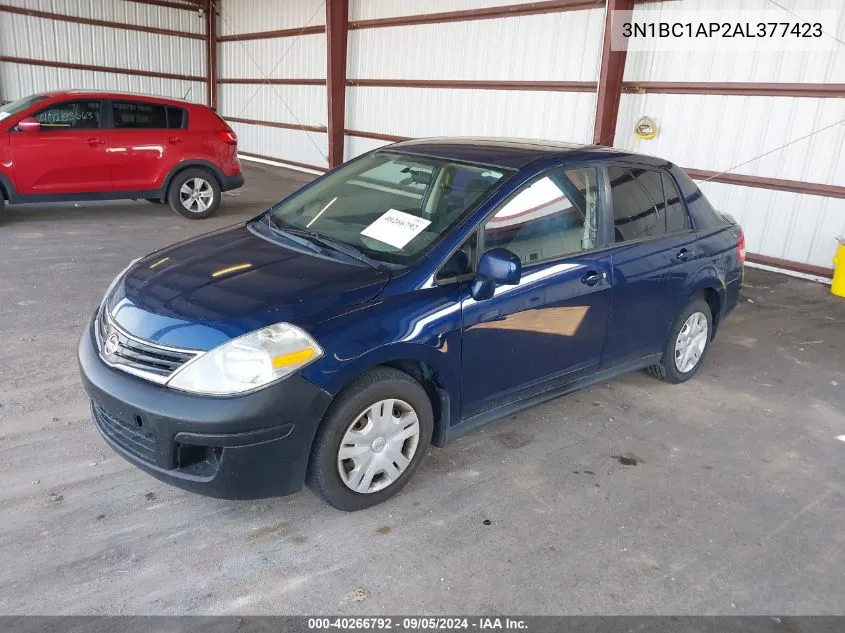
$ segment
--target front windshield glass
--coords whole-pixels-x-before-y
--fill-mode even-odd
[[[477,203],[501,183],[511,172],[502,169],[458,163],[440,159],[413,156],[384,151],[373,153],[343,166],[311,187],[274,207],[269,212],[269,223],[279,229],[319,239],[320,237],[352,247],[373,259],[398,264],[409,264],[467,215]]]
[[[8,117],[23,111],[41,101],[45,100],[47,97],[44,95],[33,95],[4,105],[0,105],[0,121]]]

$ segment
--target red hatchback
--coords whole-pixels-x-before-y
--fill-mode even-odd
[[[222,192],[240,187],[244,182],[237,154],[237,137],[230,127],[209,107],[178,100],[129,94],[73,90],[34,95],[0,107],[0,211],[5,200],[11,203],[55,202],[89,200],[146,199],[155,203],[169,203],[173,210],[190,220],[210,217],[219,207]]]

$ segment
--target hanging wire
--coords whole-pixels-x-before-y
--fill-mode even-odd
[[[707,182],[757,160],[776,152],[789,146],[804,140],[829,129],[845,123],[845,118],[803,136],[788,142],[764,153],[744,161],[714,175],[702,180],[697,178],[692,179],[702,182]]]
[[[246,54],[258,70],[262,74],[265,81],[254,92],[234,118],[239,118],[246,109],[259,93],[262,85],[266,84],[270,86],[287,111],[312,144],[323,159],[328,161],[328,157],[323,151],[304,124],[300,120],[276,87],[271,81],[271,76],[281,64],[306,29],[310,26],[311,22],[317,14],[325,5],[325,0],[322,0],[297,35],[293,36],[291,43],[269,72],[265,72],[242,40],[237,40]],[[232,25],[218,8],[216,0],[211,0],[212,10],[216,11],[230,31],[234,33]]]
[[[706,179],[692,179],[701,182],[707,182],[766,156],[827,130],[845,123],[845,119],[842,119],[796,139],[794,139],[778,147],[733,166]],[[784,6],[775,0],[768,0],[768,2],[797,18],[805,21],[805,18]],[[836,36],[825,31],[824,33],[835,40],[840,44],[845,45],[843,41]]]
[[[810,21],[805,18],[784,6],[775,0],[768,0],[769,3],[774,5],[782,10],[803,21],[807,22]],[[829,37],[837,41],[840,45],[845,45],[845,42],[838,37],[834,34],[828,33],[823,30],[822,32]]]

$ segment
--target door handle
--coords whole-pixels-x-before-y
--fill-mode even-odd
[[[180,137],[172,136],[168,138],[168,142],[172,144],[177,144],[183,141]]]
[[[676,254],[676,259],[682,262],[683,262],[687,261],[689,257],[689,253],[688,249],[684,248],[683,248]]]
[[[99,145],[103,145],[106,143],[105,139],[93,137],[87,139],[87,143],[92,146]]]
[[[601,281],[607,279],[607,273],[603,271],[590,271],[584,275],[581,279],[582,283],[591,286],[595,286]]]

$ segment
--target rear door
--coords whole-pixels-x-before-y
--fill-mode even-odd
[[[524,186],[499,208],[483,227],[483,249],[505,248],[519,255],[523,265],[522,278],[517,286],[500,286],[492,299],[477,302],[467,295],[463,298],[462,386],[463,417],[470,417],[488,408],[528,395],[541,392],[595,371],[599,364],[610,305],[611,261],[600,230],[598,168],[586,166],[551,169]]]
[[[111,127],[109,131],[109,150],[111,157],[111,172],[115,190],[140,192],[156,190],[161,187],[168,172],[181,160],[186,138],[186,114],[183,108],[148,101],[114,100],[109,103]]]
[[[678,193],[677,185],[666,171],[632,165],[616,165],[607,167],[613,215],[613,236],[612,261],[614,282],[613,299],[603,357],[603,365],[612,365],[658,353],[663,349],[668,330],[684,303],[683,293],[688,277],[696,270],[700,256],[688,213]]]
[[[101,128],[102,114],[101,100],[80,99],[66,101],[46,107],[33,115],[41,124],[40,132],[11,131],[9,138],[16,188],[19,193],[25,195],[55,195],[81,193],[102,192],[111,190],[107,132]]]

